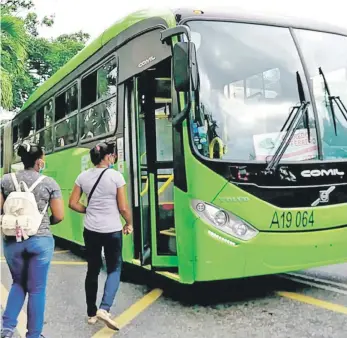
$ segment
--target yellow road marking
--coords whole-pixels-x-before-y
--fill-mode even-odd
[[[347,315],[347,307],[340,305],[317,299],[315,298],[300,294],[288,292],[277,292],[280,296],[312,305],[318,307]]]
[[[58,250],[53,252],[55,253],[53,254],[57,254],[68,253],[71,251],[67,250]]]
[[[158,289],[154,289],[146,295],[120,315],[113,320],[117,323],[120,329],[130,322],[143,311],[157,300],[162,294],[164,290]],[[117,332],[105,327],[96,333],[92,338],[111,338]]]
[[[87,262],[79,261],[51,261],[51,264],[54,265],[87,265]]]
[[[18,318],[17,330],[20,336],[21,337],[25,337],[26,333],[27,321],[27,317],[25,313],[21,310],[19,315]],[[3,308],[5,310],[9,294],[7,290],[1,282],[1,305]]]

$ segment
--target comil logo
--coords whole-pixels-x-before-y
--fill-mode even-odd
[[[323,170],[325,169],[320,170],[316,169],[318,170],[306,170],[301,172],[301,174],[302,176],[307,178],[314,177],[334,176],[343,176],[346,174],[342,171],[339,171],[339,169],[335,169]]]
[[[152,62],[156,59],[154,56],[150,56],[149,58],[143,61],[138,64],[138,67],[141,68]]]

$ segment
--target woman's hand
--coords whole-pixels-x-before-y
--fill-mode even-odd
[[[126,235],[131,234],[133,231],[133,226],[130,224],[126,223],[124,227],[123,228],[123,233]]]

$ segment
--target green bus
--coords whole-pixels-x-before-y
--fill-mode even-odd
[[[89,149],[102,140],[117,142],[118,156],[117,168],[125,177],[134,220],[134,234],[124,237],[123,261],[141,266],[185,284],[197,282],[281,273],[347,261],[347,31],[337,27],[305,20],[278,18],[241,13],[223,13],[186,9],[182,10],[143,10],[125,17],[106,30],[35,91],[12,122],[6,125],[4,136],[5,156],[4,171],[18,170],[21,166],[14,150],[21,140],[35,141],[46,149],[46,174],[56,179],[62,189],[66,205],[66,216],[63,223],[52,227],[54,235],[83,246],[83,217],[68,209],[67,204],[75,180],[80,172],[90,167]]]

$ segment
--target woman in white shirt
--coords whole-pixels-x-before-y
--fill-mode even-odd
[[[110,329],[119,330],[117,324],[112,320],[109,312],[115,298],[120,282],[122,259],[122,232],[129,235],[133,231],[131,215],[126,196],[125,181],[121,173],[112,169],[116,159],[116,147],[114,143],[100,143],[90,150],[91,160],[95,167],[83,172],[77,177],[69,203],[69,207],[74,211],[85,214],[84,225],[84,237],[88,267],[85,283],[86,300],[87,304],[88,324],[94,324],[100,318]],[[107,271],[107,278],[100,307],[98,310],[96,304],[98,285],[98,278],[102,265],[102,249],[104,249]],[[88,204],[87,208],[79,202],[81,196],[84,191],[88,198]],[[120,216],[127,222],[123,228]]]

